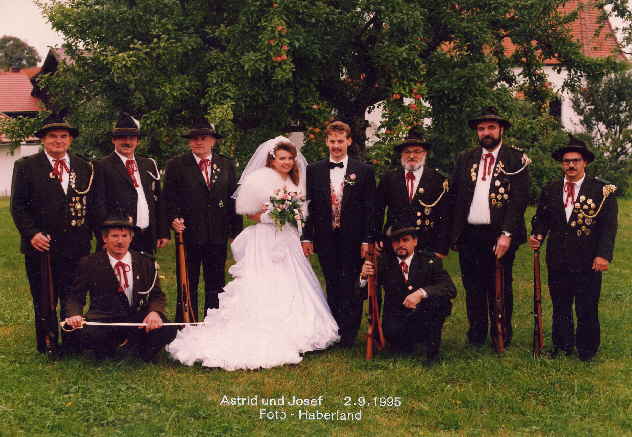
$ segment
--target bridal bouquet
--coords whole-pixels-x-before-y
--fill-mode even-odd
[[[270,198],[269,209],[269,215],[279,230],[288,222],[297,226],[299,234],[302,232],[302,225],[304,218],[302,210],[302,206],[305,201],[305,197],[301,193],[288,191],[284,188],[280,188],[273,193]]]

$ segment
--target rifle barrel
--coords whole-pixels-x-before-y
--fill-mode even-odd
[[[494,306],[495,334],[495,345],[497,353],[503,353],[505,349],[505,328],[504,305],[504,288],[503,267],[499,259],[496,259],[495,280],[495,299]]]
[[[183,322],[188,323],[193,323],[197,321],[192,307],[188,271],[186,261],[186,251],[182,232],[176,232],[176,249],[177,255],[176,259],[178,275],[178,281],[180,300],[179,304],[181,308]]]
[[[533,257],[534,283],[534,321],[533,344],[533,357],[538,358],[541,354],[544,345],[542,313],[541,296],[541,275],[539,254],[539,250],[534,250]]]

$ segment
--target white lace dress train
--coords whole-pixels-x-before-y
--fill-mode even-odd
[[[167,349],[173,358],[189,366],[199,361],[205,367],[218,367],[227,370],[268,368],[281,365],[300,363],[304,352],[327,348],[338,340],[338,327],[331,314],[319,282],[301,248],[298,233],[295,227],[286,225],[280,230],[272,224],[258,223],[243,230],[230,246],[236,262],[228,271],[234,278],[219,296],[220,308],[207,311],[204,325],[185,327]],[[298,188],[289,181],[284,181],[274,170],[263,168],[254,172],[241,187],[237,203],[238,213],[252,213],[257,211],[275,189],[285,186],[291,190]]]

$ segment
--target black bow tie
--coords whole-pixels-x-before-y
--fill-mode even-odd
[[[330,161],[329,164],[329,169],[333,169],[337,167],[338,168],[344,168],[344,163],[342,162],[335,163]]]

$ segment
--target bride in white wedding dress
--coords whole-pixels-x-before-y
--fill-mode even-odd
[[[305,193],[305,159],[286,137],[276,137],[260,145],[243,172],[235,197],[237,213],[246,215],[258,223],[244,229],[230,245],[236,263],[228,271],[235,279],[225,286],[225,292],[219,295],[220,309],[208,309],[204,325],[189,326],[180,331],[175,340],[166,348],[173,358],[188,366],[200,361],[203,366],[223,368],[227,370],[268,368],[281,365],[300,363],[304,352],[327,348],[339,340],[338,327],[332,316],[319,282],[301,248],[297,228],[287,223],[280,229],[274,224],[264,205],[270,201],[270,196],[280,188]]]

